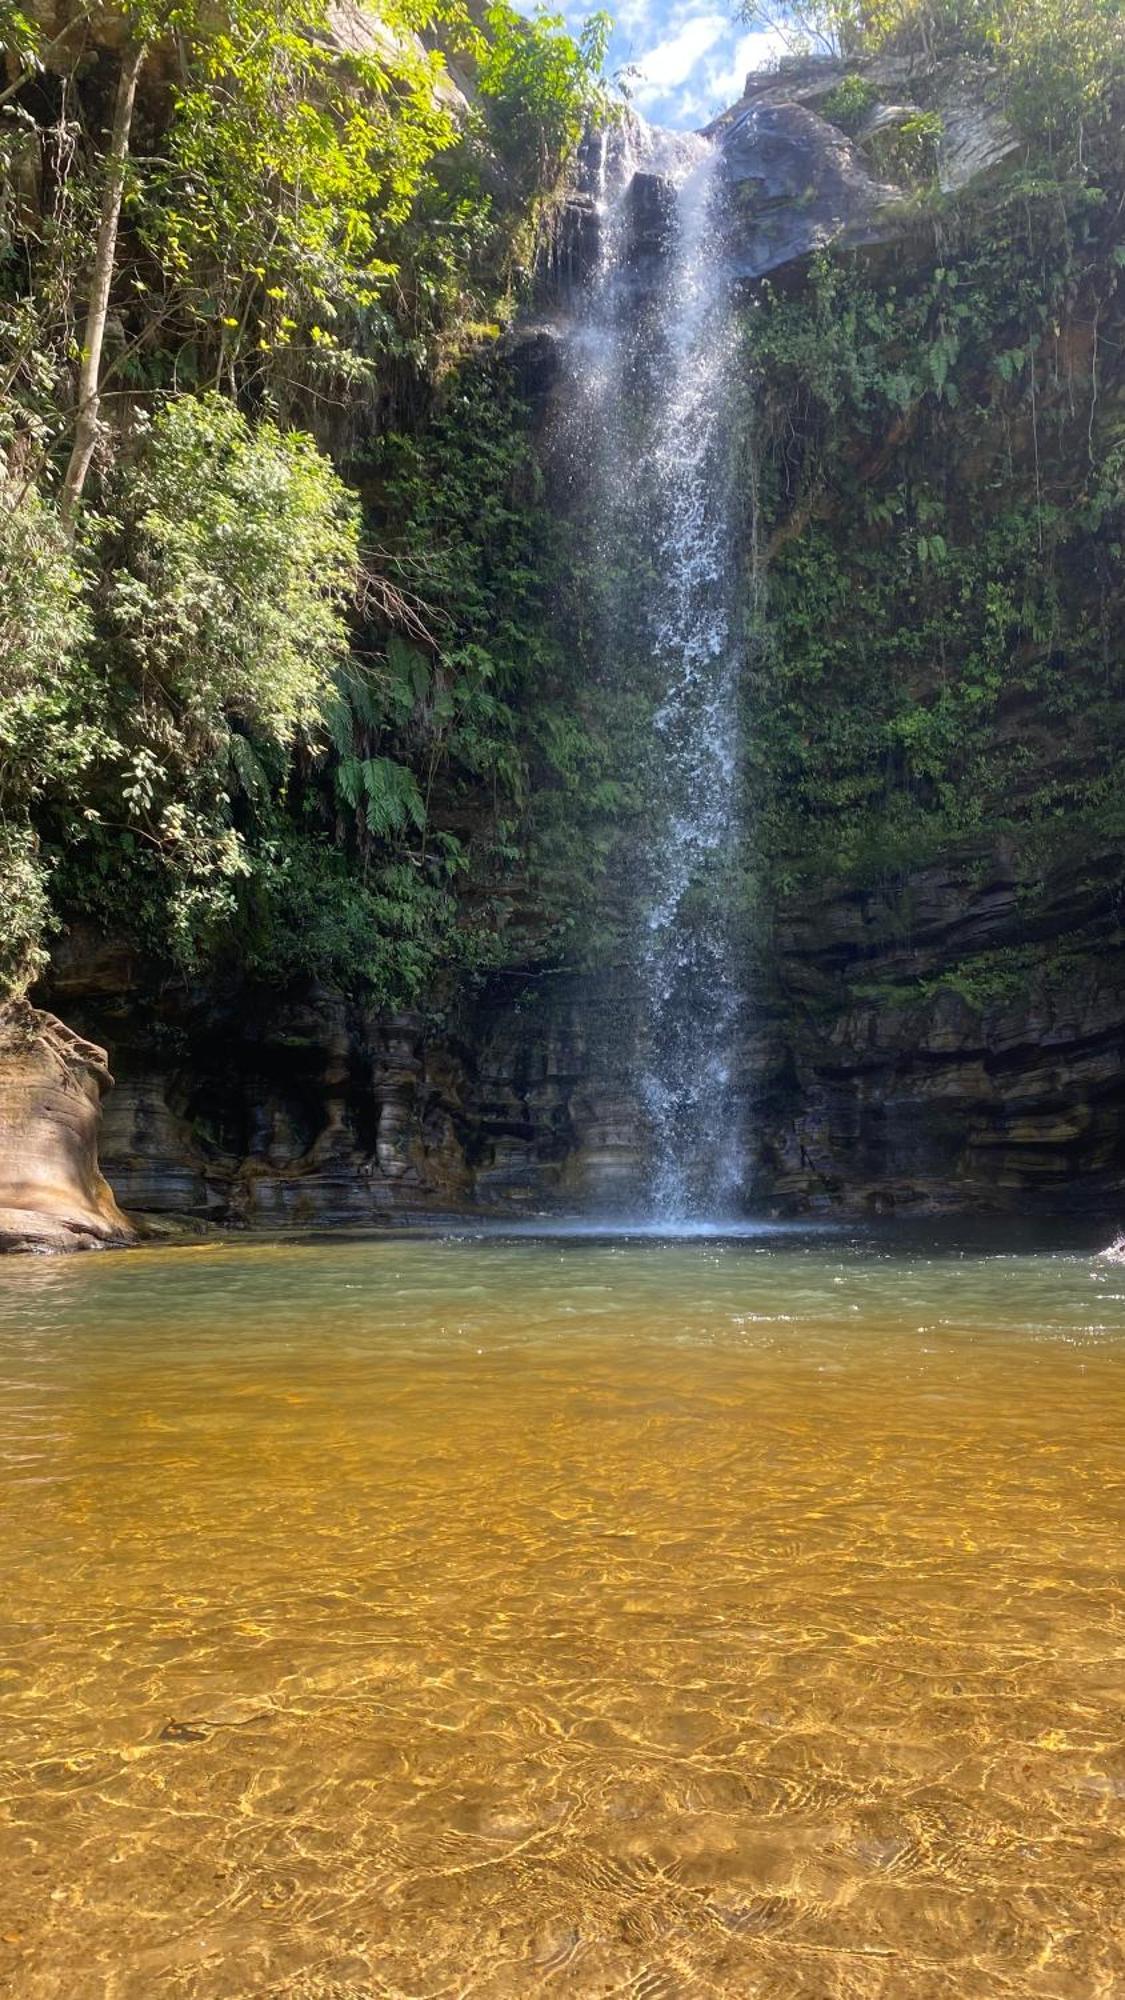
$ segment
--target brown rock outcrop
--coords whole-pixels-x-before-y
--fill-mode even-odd
[[[112,1083],[104,1050],[75,1034],[54,1016],[17,1001],[0,1010],[0,1251],[22,1250],[43,1251],[71,1250],[132,1241],[134,1232],[99,1169],[97,1145],[102,1095]]]

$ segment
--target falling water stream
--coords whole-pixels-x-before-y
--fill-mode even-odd
[[[646,1204],[651,1217],[671,1223],[734,1214],[743,1175],[731,1089],[742,993],[730,920],[730,883],[738,849],[739,637],[732,579],[736,572],[736,322],[719,239],[720,184],[716,156],[707,142],[630,123],[602,141],[595,173],[600,224],[598,265],[582,296],[571,352],[572,434],[578,476],[592,484],[606,589],[602,651],[639,677],[651,704],[648,820],[633,884],[634,952],[640,999],[634,1087],[650,1133]]]

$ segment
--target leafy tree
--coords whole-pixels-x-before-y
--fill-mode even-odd
[[[379,307],[398,275],[394,241],[428,183],[429,164],[458,137],[443,58],[417,40],[435,19],[429,0],[403,0],[384,10],[368,46],[344,51],[332,42],[327,0],[294,6],[240,2],[220,33],[197,29],[195,61],[188,81],[175,95],[166,162],[151,177],[141,226],[176,288],[177,310],[212,339],[215,379],[236,385],[247,373],[275,380],[278,362],[296,347],[318,375],[354,369],[355,355],[340,331],[341,316]]]
[[[158,415],[123,491],[127,512],[123,565],[108,577],[106,598],[131,685],[144,708],[152,700],[173,706],[179,731],[208,742],[234,721],[282,745],[320,715],[334,669],[347,655],[346,607],[354,594],[358,567],[358,522],[355,507],[331,466],[306,435],[282,432],[267,418],[252,426],[229,400],[213,393],[171,401]]]
[[[589,17],[576,39],[568,33],[563,15],[541,11],[528,22],[503,0],[493,0],[485,12],[486,36],[479,67],[480,90],[494,109],[493,125],[498,143],[512,169],[521,177],[526,195],[552,190],[577,144],[591,109],[606,110],[600,79],[612,24],[610,15],[601,11]]]
[[[192,960],[236,913],[238,884],[253,871],[253,825],[270,817],[273,800],[284,785],[297,732],[316,732],[348,643],[347,613],[358,569],[358,520],[349,494],[307,436],[283,433],[267,419],[252,427],[229,400],[213,394],[174,400],[155,419],[135,465],[120,477],[121,517],[103,525],[96,556],[106,575],[98,596],[98,650],[110,695],[115,754],[91,776],[91,829],[69,861],[68,882],[79,902],[100,906],[107,891],[134,898],[142,930]]]
[[[401,1000],[446,964],[483,963],[495,949],[504,916],[479,871],[514,865],[539,719],[514,709],[549,673],[545,599],[534,569],[545,548],[522,415],[504,419],[502,439],[470,437],[500,407],[464,351],[489,338],[533,262],[538,210],[561,190],[586,107],[598,98],[603,23],[574,38],[553,15],[529,23],[504,4],[471,16],[460,0],[400,0],[342,26],[326,0],[117,0],[93,17],[80,9],[51,40],[31,13],[0,0],[7,81],[0,93],[0,566],[6,593],[0,630],[0,859],[10,918],[0,980],[25,982],[41,964],[50,927],[80,911],[190,965],[218,952],[273,978],[316,969]],[[446,476],[432,456],[408,495],[358,443],[395,426],[410,446],[421,435],[464,462],[436,509],[422,486]],[[380,545],[361,560],[358,508],[308,429],[360,474]],[[437,43],[454,50],[476,83],[472,107],[454,91]]]
[[[370,304],[394,268],[376,253],[380,227],[404,220],[429,160],[455,136],[452,115],[438,92],[444,68],[440,55],[422,51],[415,34],[433,23],[428,0],[401,0],[381,11],[381,31],[372,48],[346,54],[331,44],[328,0],[234,0],[219,10],[188,0],[129,0],[119,9],[122,38],[108,142],[101,163],[100,211],[86,288],[71,442],[61,486],[62,519],[72,525],[98,441],[106,333],[120,250],[123,206],[127,200],[176,291],[177,311],[221,325],[219,371],[232,368],[248,348],[258,355],[288,342],[300,326],[310,341],[332,351],[337,344],[325,326],[344,305]],[[139,84],[158,50],[172,38],[187,78],[174,92],[168,150],[156,172],[128,181]],[[8,33],[23,33],[27,24],[12,17]]]
[[[45,798],[72,810],[92,764],[111,744],[105,729],[104,689],[89,662],[91,626],[82,577],[55,511],[32,493],[14,506],[6,489],[0,485],[0,570],[6,582],[0,605],[0,873],[4,889],[0,903],[0,987],[23,989],[44,963],[44,941],[50,927],[49,870],[42,855],[35,822],[36,809]]]
[[[99,61],[88,64],[82,35],[62,33],[48,44],[10,3],[0,18],[0,35],[17,70],[0,124],[0,158],[17,190],[6,219],[13,256],[0,334],[8,348],[8,386],[33,404],[21,426],[23,443],[61,451],[60,504],[72,530],[99,440],[106,440],[104,396],[142,385],[176,389],[208,383],[285,401],[331,394],[371,369],[374,349],[401,351],[400,312],[417,321],[418,273],[434,266],[434,216],[463,267],[514,230],[561,172],[594,96],[605,31],[601,16],[575,41],[552,16],[528,24],[502,3],[490,9],[482,32],[459,0],[394,0],[342,29],[325,0],[119,0],[99,22]],[[437,34],[479,73],[483,115],[458,102],[441,53],[427,44]],[[503,201],[477,169],[482,151],[498,145],[510,175]],[[450,150],[459,156],[460,194],[442,193],[435,165]],[[52,203],[39,217],[18,192],[21,175]],[[67,115],[61,116],[54,78],[65,78]],[[77,353],[74,394],[66,394],[67,369]],[[0,205],[0,276],[5,218]]]

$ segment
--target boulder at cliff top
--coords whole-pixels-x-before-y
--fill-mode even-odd
[[[991,174],[1019,153],[1021,140],[993,99],[991,70],[964,59],[937,62],[891,58],[864,62],[857,73],[842,63],[814,57],[748,76],[742,98],[707,129],[723,154],[725,175],[731,190],[728,256],[733,273],[750,280],[800,264],[829,244],[858,249],[903,242],[914,227],[909,194],[919,183],[908,171],[905,186],[881,172],[880,136],[929,121],[936,180],[949,193]],[[870,94],[866,114],[852,136],[834,121],[839,88],[851,80]]]
[[[804,105],[783,102],[753,104],[722,127],[719,134],[725,177],[731,192],[730,265],[736,276],[753,279],[798,262],[832,242],[855,247],[889,241],[897,231],[887,212],[903,195],[898,187],[875,180],[849,138]]]
[[[19,1001],[0,1009],[0,1251],[27,1250],[51,1251],[81,1249],[133,1241],[135,1233],[98,1168],[97,1142],[102,1094],[112,1083],[104,1051],[71,1032],[55,1017]]]

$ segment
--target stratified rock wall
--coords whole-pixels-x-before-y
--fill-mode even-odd
[[[52,1015],[17,1002],[0,1011],[0,1249],[50,1250],[94,1247],[131,1240],[133,1233],[98,1165],[98,1135],[102,1095],[112,1082],[103,1049],[81,1038]]]
[[[1119,933],[1112,873],[1099,883],[1091,856],[1080,870],[1058,871],[1042,922],[1052,923],[1060,952],[989,998],[960,991],[950,969],[1025,943],[1028,925],[1018,877],[1004,852],[982,854],[967,844],[961,852],[913,873],[897,893],[912,909],[908,935],[883,894],[838,883],[781,918],[776,938],[781,996],[759,1044],[754,1072],[763,1184],[784,1201],[870,1210],[1115,1205],[1125,1176],[1125,945]],[[1088,948],[1072,961],[1062,946],[1081,924]]]
[[[627,1048],[615,1028],[633,1014],[621,974],[507,975],[438,1016],[379,1016],[325,987],[287,998],[264,995],[125,997],[68,993],[68,1012],[109,1045],[119,1084],[107,1099],[101,1162],[118,1198],[131,1209],[252,1228],[367,1226],[436,1213],[627,1215],[639,1200],[646,1139]],[[883,916],[875,898],[826,884],[822,902],[785,922],[777,935],[779,989],[738,1054],[748,1209],[849,1214],[1114,1206],[1125,1179],[1125,951],[1108,950],[1096,979],[1037,981],[984,1007],[939,984],[889,999],[881,989],[905,947],[878,942]],[[997,939],[1017,917],[1014,884],[980,879],[967,863],[916,881],[918,964],[956,957],[966,934]]]
[[[628,1016],[617,975],[507,975],[455,1003],[443,1016],[382,1015],[325,986],[283,996],[248,991],[153,994],[143,980],[110,993],[99,978],[83,986],[81,948],[71,947],[65,966],[65,1005],[70,1017],[110,1045],[118,1085],[108,1098],[100,1151],[104,1169],[122,1203],[150,1215],[191,1216],[247,1227],[338,1227],[475,1208],[524,1213],[559,1207],[622,1211],[636,1195],[644,1139],[617,1025]],[[91,941],[89,965],[101,962]]]

